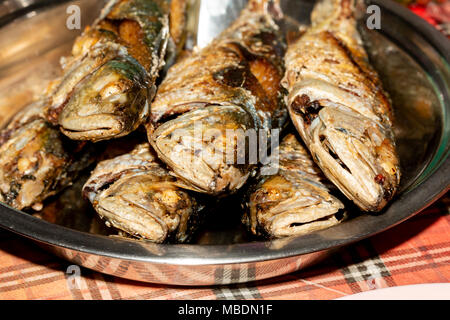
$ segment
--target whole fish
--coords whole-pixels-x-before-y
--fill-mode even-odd
[[[267,138],[271,129],[281,127],[288,116],[280,92],[280,82],[284,74],[283,58],[285,51],[285,43],[275,20],[280,17],[277,1],[265,0],[251,0],[238,19],[207,47],[194,52],[177,63],[171,68],[159,88],[151,109],[150,121],[147,126],[150,142],[160,158],[167,164],[177,177],[181,178],[195,191],[210,194],[219,194],[240,189],[247,180],[253,168],[253,162],[236,160],[248,157],[249,148],[240,147],[240,142],[249,137],[249,131],[262,131]]]
[[[182,45],[182,28],[177,23],[184,24],[185,20],[180,12],[184,10],[186,0],[111,0],[103,10],[97,21],[76,40],[72,50],[72,56],[63,60],[63,75],[50,94],[47,116],[51,122],[60,126],[63,133],[73,140],[89,140],[95,142],[124,136],[133,131],[146,120],[149,113],[149,105],[156,92],[156,82],[159,72],[165,63],[164,59],[169,38],[169,12],[171,8],[176,14],[171,22],[174,27],[177,45]],[[182,6],[180,10],[176,10],[178,5]]]
[[[199,214],[203,208],[195,198],[180,188],[180,184],[158,160],[147,142],[139,145],[130,153],[100,162],[83,188],[83,194],[90,200],[100,217],[106,220],[106,224],[124,232],[130,236],[158,243],[169,241],[184,242],[188,240],[200,222]]]
[[[392,198],[396,192],[400,179],[399,159],[396,152],[392,125],[393,113],[389,98],[383,90],[381,82],[377,74],[370,65],[357,29],[354,0],[323,0],[317,4],[312,14],[312,26],[299,40],[289,46],[285,60],[287,69],[283,84],[288,91],[287,102],[292,120],[316,162],[330,180],[350,199],[363,210],[374,212],[381,210]]]
[[[310,155],[294,134],[289,134],[283,140],[278,149],[279,159],[272,164],[278,169],[275,175],[260,175],[249,189],[248,199],[245,205],[246,212],[243,218],[244,224],[248,226],[253,234],[278,238],[289,236],[296,236],[331,227],[340,223],[344,217],[344,206],[342,202],[331,194],[325,183],[324,175],[315,164]]]
[[[0,201],[19,210],[32,208],[39,211],[42,207],[42,202],[47,198],[57,193],[72,183],[79,172],[88,167],[94,160],[94,150],[90,145],[84,142],[75,142],[62,135],[58,128],[49,123],[44,116],[45,100],[40,100],[30,105],[16,115],[11,121],[7,127],[0,132]]]

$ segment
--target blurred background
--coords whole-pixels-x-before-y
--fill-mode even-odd
[[[416,14],[420,16],[436,27],[448,37],[450,37],[450,0],[420,0],[416,1],[412,0],[394,0],[406,6]]]

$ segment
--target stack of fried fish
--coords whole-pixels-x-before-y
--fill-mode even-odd
[[[346,209],[343,202],[351,201],[364,212],[380,212],[395,195],[399,184],[400,174],[392,126],[393,110],[376,72],[370,65],[356,26],[355,0],[322,0],[316,4],[311,17],[311,26],[300,36],[288,44],[280,26],[284,17],[277,0],[250,0],[238,19],[206,47],[189,51],[184,49],[189,8],[193,5],[192,0],[111,0],[93,25],[87,28],[74,44],[71,56],[62,60],[62,76],[51,83],[40,99],[17,114],[0,133],[0,200],[13,208],[41,210],[46,200],[71,186],[80,173],[90,170],[91,174],[81,192],[107,225],[130,237],[161,243],[187,241],[198,227],[209,198],[222,199],[244,189],[242,221],[253,234],[273,238],[300,235],[331,227],[344,221]],[[110,148],[119,140],[139,130],[146,132],[143,142],[130,139],[133,151],[109,157],[98,146],[105,144]],[[258,161],[253,161],[252,143],[257,136]],[[161,71],[174,57],[176,61],[163,75]]]

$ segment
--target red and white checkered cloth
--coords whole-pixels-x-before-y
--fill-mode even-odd
[[[273,279],[250,284],[206,288],[184,287],[172,287],[134,282],[105,275],[85,269],[81,269],[80,289],[72,289],[66,273],[69,263],[61,260],[43,251],[31,242],[6,232],[0,232],[0,299],[141,299],[230,299],[234,300],[267,299],[273,300],[282,299],[333,299],[375,289],[415,284],[434,283],[449,283],[450,276],[450,195],[447,195],[428,209],[411,219],[381,234],[354,245],[346,247],[320,264],[303,271]]]

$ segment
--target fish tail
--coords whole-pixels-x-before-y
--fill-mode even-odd
[[[252,12],[258,12],[271,15],[271,16],[276,19],[280,19],[283,17],[282,8],[281,10],[280,0],[249,0],[247,7],[247,11],[248,10]]]

